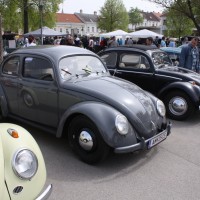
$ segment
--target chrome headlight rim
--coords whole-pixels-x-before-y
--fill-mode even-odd
[[[158,114],[162,117],[166,116],[166,109],[164,104],[161,100],[157,100],[156,105],[156,107]]]
[[[120,114],[118,114],[115,119],[115,126],[117,130],[118,133],[122,135],[127,135],[129,130],[129,123],[127,119],[124,115]]]
[[[18,150],[17,150],[14,155],[12,159],[12,168],[14,172],[17,177],[23,180],[30,180],[34,177],[38,170],[38,159],[34,152],[31,150],[27,148],[22,148]],[[28,176],[26,176],[19,173],[21,172],[18,172],[17,167],[16,159],[17,159],[21,152],[25,151],[31,154],[28,155],[31,155],[33,159],[33,160],[35,163],[35,168],[32,173]]]

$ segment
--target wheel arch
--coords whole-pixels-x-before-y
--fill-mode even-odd
[[[59,123],[58,129],[56,135],[58,138],[63,136],[64,135],[64,131],[66,130],[70,123],[76,116],[81,115],[85,116],[91,120],[96,126],[105,142],[110,146],[113,146],[112,138],[116,132],[115,125],[115,116],[120,113],[119,112],[110,106],[100,102],[93,102],[89,101],[91,102],[82,102],[75,105],[74,105],[64,112]]]
[[[159,98],[163,100],[168,93],[176,91],[184,92],[189,97],[196,107],[198,107],[200,102],[200,90],[199,86],[192,85],[191,83],[187,82],[175,82],[170,84],[165,87],[159,92],[158,97]]]

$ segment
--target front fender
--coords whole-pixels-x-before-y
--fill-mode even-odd
[[[159,92],[158,97],[162,99],[163,99],[164,96],[171,91],[178,90],[180,90],[184,92],[189,96],[193,103],[197,106],[199,106],[200,102],[200,87],[196,85],[192,85],[191,83],[187,82],[174,82],[170,84],[165,87]]]
[[[29,132],[20,126],[14,124],[6,123],[0,123],[1,134],[2,144],[2,149],[4,160],[4,165],[1,165],[1,167],[4,167],[4,180],[6,183],[11,199],[21,200],[22,199],[35,199],[40,193],[43,188],[46,181],[46,169],[43,157],[40,149],[36,142]],[[21,149],[28,149],[32,151],[37,156],[38,162],[38,168],[37,172],[34,177],[30,180],[24,180],[19,178],[14,172],[12,166],[12,160],[15,153]],[[14,129],[18,132],[19,136],[18,138],[14,138],[6,131],[10,128]],[[23,190],[19,193],[17,195],[13,193],[14,188],[18,187],[16,186],[22,186]]]
[[[74,115],[79,115],[79,114],[87,116],[97,127],[100,133],[104,140],[109,146],[114,147],[124,146],[135,143],[136,142],[136,138],[135,133],[131,126],[130,124],[130,126],[129,133],[125,136],[120,135],[117,131],[115,127],[115,119],[117,115],[121,113],[112,107],[103,103],[99,102],[94,102],[88,101],[90,102],[82,102],[72,106],[64,113],[60,121],[58,130],[56,135],[57,137],[61,137],[63,132],[63,129],[66,123],[70,123],[70,117]]]

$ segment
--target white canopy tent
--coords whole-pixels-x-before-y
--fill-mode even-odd
[[[122,30],[115,30],[117,31],[107,32],[109,33],[104,33],[100,34],[100,37],[105,37],[118,36],[126,36],[128,33]]]
[[[48,37],[53,36],[51,37],[58,36],[62,36],[67,35],[60,32],[56,31],[45,26],[44,27],[43,26],[41,30],[41,28],[31,32],[27,33],[24,34],[24,37],[29,37],[27,36],[32,35],[36,37],[40,37],[41,39],[41,44],[43,44],[43,37]]]
[[[49,36],[60,36],[67,35],[60,32],[56,31],[45,26],[44,27],[43,26],[41,31],[41,28],[34,31],[27,33],[24,34],[24,37],[29,37],[27,36],[32,35],[36,37],[41,37],[42,34],[42,37]]]
[[[157,33],[146,29],[142,29],[144,30],[141,30],[133,32],[127,34],[127,36],[138,38],[145,38],[150,37],[155,38],[157,35],[160,39],[161,37],[162,39],[163,35]]]
[[[128,33],[122,30],[118,30],[110,32],[107,33],[103,33],[99,35],[100,37],[100,41],[101,39],[101,37],[108,37],[117,36],[122,37],[122,43],[124,44],[125,43],[125,39]]]

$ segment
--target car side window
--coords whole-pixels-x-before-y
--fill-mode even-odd
[[[103,61],[106,65],[106,66],[113,67],[113,69],[116,65],[117,61],[117,53],[113,52],[111,52],[106,54],[105,54],[101,56],[100,56]]]
[[[23,72],[23,76],[27,78],[42,80],[47,81],[52,81],[54,76],[53,74],[53,70],[52,65],[48,60],[34,57],[26,57],[24,60]]]
[[[136,54],[123,54],[120,56],[119,67],[123,68],[125,67],[137,69],[146,69],[150,68],[150,65],[146,57],[142,55]]]
[[[18,74],[20,59],[18,56],[16,56],[11,58],[5,62],[2,69],[4,74],[10,75],[14,75],[14,76],[18,75]]]

